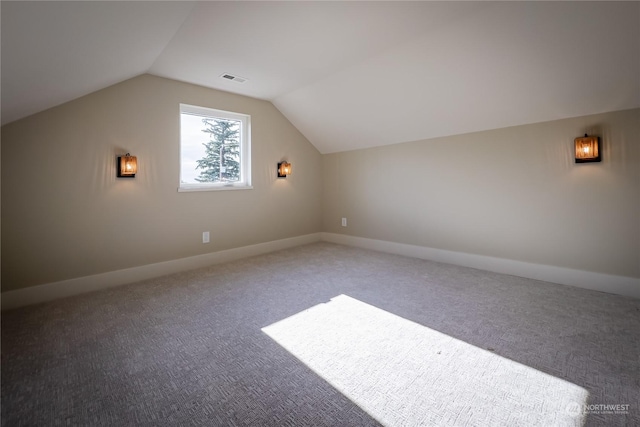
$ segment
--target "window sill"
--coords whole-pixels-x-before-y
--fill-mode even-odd
[[[178,187],[177,192],[196,192],[219,191],[240,190],[250,190],[254,188],[249,185],[232,185],[226,186],[223,185],[219,186],[196,186]]]

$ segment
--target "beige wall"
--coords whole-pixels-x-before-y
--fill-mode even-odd
[[[2,291],[10,290],[291,237],[321,231],[321,155],[282,115],[271,103],[152,76],[144,75],[2,127]],[[252,190],[178,193],[179,167],[179,102],[250,114],[252,122]],[[118,179],[115,175],[116,155],[130,152],[138,157],[139,172],[135,179]],[[295,172],[286,179],[276,179],[276,163],[283,159],[290,160]],[[202,231],[211,231],[211,244],[201,244]]]
[[[428,247],[622,276],[640,278],[640,109],[603,114],[334,154],[323,155],[323,231]],[[573,139],[585,133],[601,135],[603,142],[603,159],[601,163],[573,164]],[[348,217],[348,228],[340,227],[340,217]]]
[[[622,276],[640,277],[640,109],[631,110],[321,156],[314,147],[268,102],[151,76],[144,75],[2,127],[1,181],[2,185],[2,292],[27,287],[323,231]],[[179,159],[179,102],[250,114],[252,118],[252,163],[253,190],[178,193]],[[604,148],[603,163],[574,165],[572,139],[586,132],[601,135]],[[115,178],[116,155],[127,152],[138,156],[140,171],[135,179]],[[284,158],[292,162],[295,173],[285,180],[275,179],[275,164]],[[201,232],[211,231],[211,244],[201,244]],[[348,217],[348,228],[340,227],[340,217]]]

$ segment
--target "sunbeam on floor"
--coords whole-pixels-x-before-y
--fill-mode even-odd
[[[581,426],[585,421],[580,409],[587,403],[588,392],[581,387],[446,335],[345,295],[339,295],[326,303],[320,304],[265,327],[262,331],[347,397],[385,426],[464,425],[528,425]]]

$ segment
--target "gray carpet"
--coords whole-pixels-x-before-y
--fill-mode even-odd
[[[378,421],[387,426],[462,425],[498,425],[581,426],[585,418],[567,409],[586,404],[588,392],[581,387],[474,346],[345,295],[339,296],[267,327],[262,330]]]
[[[165,426],[181,425],[332,426],[399,425],[541,425],[551,420],[558,425],[640,426],[640,300],[477,270],[324,243],[319,243],[261,256],[2,313],[2,425]],[[406,324],[393,334],[415,330],[421,356],[412,360],[415,377],[396,368],[403,360],[369,366],[363,361],[393,359],[393,347],[402,355],[411,351],[397,347],[396,341],[339,356],[330,338],[345,345],[344,331],[363,328],[338,327],[349,322],[351,309],[340,311],[343,318],[320,349],[328,347],[341,363],[328,365],[322,351],[308,351],[313,342],[299,344],[320,334],[321,329],[304,334],[300,324],[277,328],[319,306],[327,306],[342,295],[367,307],[363,313],[382,311]],[[515,387],[492,398],[502,400],[501,405],[486,406],[487,389],[440,381],[437,394],[425,376],[437,370],[445,380],[452,376],[484,378],[498,391],[504,382],[496,383],[496,375],[505,377]],[[430,408],[427,415],[414,416],[421,408],[403,412],[391,405],[409,383],[421,386]],[[566,390],[583,390],[586,400],[566,409],[551,403],[566,395]],[[542,375],[550,393],[526,392],[531,377]],[[320,323],[329,328],[336,317],[327,314]],[[445,364],[435,365],[436,355],[448,358]],[[522,414],[532,406],[542,415]],[[440,353],[430,353],[436,340]],[[447,393],[455,398],[447,400],[439,397]],[[352,390],[366,390],[356,397]]]

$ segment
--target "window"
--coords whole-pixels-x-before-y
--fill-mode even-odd
[[[250,116],[248,115],[188,105],[180,104],[180,160],[180,183],[178,191],[188,191],[242,189],[251,188],[250,165]]]

